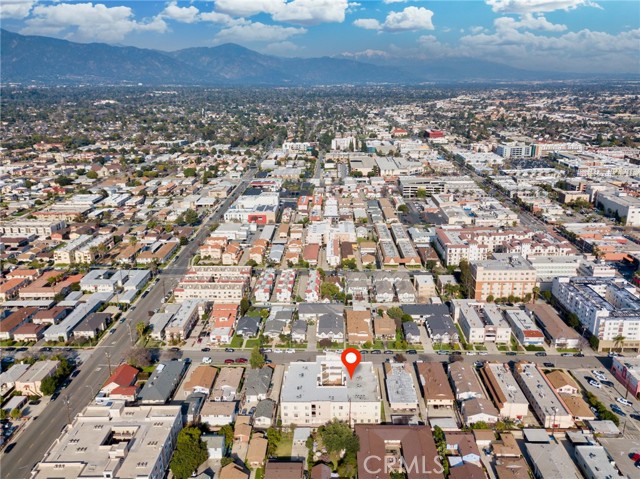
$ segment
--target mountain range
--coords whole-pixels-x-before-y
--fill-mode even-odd
[[[469,58],[444,58],[425,62],[421,61],[403,64],[381,63],[376,64],[338,57],[302,58],[288,58],[266,55],[232,43],[211,47],[189,48],[172,52],[96,43],[83,44],[42,36],[25,36],[0,28],[0,80],[4,83],[23,83],[53,85],[95,84],[194,85],[229,86],[240,85],[322,85],[357,84],[416,84],[425,82],[466,81],[530,81],[576,79],[577,75],[522,70],[498,63]]]

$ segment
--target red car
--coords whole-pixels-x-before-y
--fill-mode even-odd
[[[634,453],[629,455],[630,459],[635,462],[640,461],[640,453]]]
[[[232,359],[225,359],[224,363],[227,364],[234,364],[234,360]]]
[[[237,358],[235,361],[236,363],[243,364],[247,363],[249,361],[245,358]]]

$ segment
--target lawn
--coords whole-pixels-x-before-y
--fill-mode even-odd
[[[248,339],[245,344],[245,348],[252,349],[256,346],[259,346],[260,342],[260,340],[256,338],[257,339]]]
[[[505,345],[497,345],[497,349],[500,351],[509,351],[509,348]]]
[[[488,349],[482,344],[476,344],[475,347],[476,350],[479,351],[485,351]]]
[[[293,436],[293,432],[283,432],[281,441],[279,443],[276,449],[275,455],[278,457],[291,457],[292,449]]]
[[[575,348],[557,348],[557,351],[561,353],[574,353],[579,352],[579,349]]]
[[[244,342],[244,338],[241,336],[237,336],[237,335],[233,337],[231,343],[230,342],[230,347],[235,348],[240,348],[242,347]]]
[[[528,345],[524,347],[528,351],[532,352],[545,351],[544,347],[533,345]]]

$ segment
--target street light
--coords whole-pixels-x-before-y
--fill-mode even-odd
[[[552,436],[556,437],[555,436],[555,425],[556,417],[558,410],[559,409],[555,406],[554,405],[553,410],[554,412],[552,426]]]

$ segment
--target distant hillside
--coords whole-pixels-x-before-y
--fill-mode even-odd
[[[581,75],[528,71],[493,62],[468,58],[446,58],[423,62],[400,59],[387,59],[383,63],[373,64],[340,57],[305,58],[287,58],[265,55],[235,44],[226,44],[213,47],[189,48],[174,52],[164,52],[156,50],[114,46],[99,43],[83,44],[41,36],[26,36],[0,29],[1,52],[0,62],[2,82],[54,84],[127,84],[164,85],[169,84],[192,85],[321,85],[381,83],[414,84],[423,82],[496,81],[536,81],[584,78],[594,78],[596,75]]]

